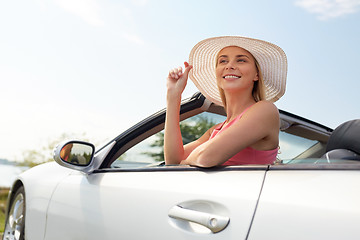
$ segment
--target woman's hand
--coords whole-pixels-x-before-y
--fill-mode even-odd
[[[185,88],[187,83],[188,75],[189,72],[192,68],[193,67],[186,62],[184,62],[185,68],[184,73],[182,67],[176,68],[173,69],[169,71],[169,74],[167,78],[167,87],[168,95],[170,94],[173,96],[177,96],[177,97],[181,96],[181,95]]]

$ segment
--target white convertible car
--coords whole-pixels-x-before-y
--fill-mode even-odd
[[[281,118],[280,135],[280,148],[277,162],[272,165],[251,165],[205,168],[178,165],[166,166],[162,161],[162,145],[165,114],[164,110],[151,116],[120,135],[103,147],[95,152],[92,144],[76,141],[69,141],[58,146],[54,153],[55,162],[44,164],[33,168],[20,175],[13,185],[9,196],[6,225],[3,239],[54,240],[87,239],[164,239],[168,240],[187,239],[317,239],[360,239],[360,119],[346,122],[334,130],[284,111],[280,111]],[[204,124],[213,124],[224,120],[224,109],[207,101],[201,94],[196,94],[191,98],[183,101],[181,111],[184,129],[198,128]],[[183,134],[189,139],[194,136]]]

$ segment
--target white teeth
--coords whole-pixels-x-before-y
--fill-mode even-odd
[[[232,75],[228,75],[224,77],[225,79],[228,78],[241,78],[238,76]]]

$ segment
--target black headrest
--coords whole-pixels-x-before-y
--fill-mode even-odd
[[[350,150],[358,154],[360,154],[360,119],[355,119],[357,120],[352,120],[344,123],[339,126],[335,129],[331,135],[327,144],[326,152],[328,152],[335,149],[345,149]]]

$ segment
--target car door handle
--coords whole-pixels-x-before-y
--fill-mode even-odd
[[[209,229],[214,233],[216,233],[221,231],[226,228],[230,220],[230,218],[213,214],[211,214],[194,210],[186,209],[180,206],[175,206],[170,209],[170,210],[168,214],[169,217],[179,219],[196,223],[206,227]]]

